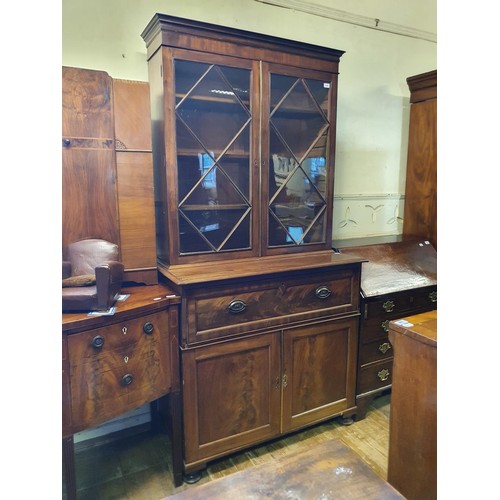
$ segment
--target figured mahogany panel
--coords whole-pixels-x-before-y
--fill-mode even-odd
[[[355,390],[358,318],[325,322],[310,326],[285,330],[283,346],[283,432],[288,432],[332,416],[354,406]]]
[[[349,312],[356,313],[358,309],[359,297],[356,291],[358,287],[358,273],[352,269],[348,269],[296,275],[251,282],[247,284],[229,284],[222,286],[200,288],[189,295],[187,300],[188,320],[188,342],[193,343],[272,326],[306,319],[336,315]]]
[[[276,436],[280,429],[280,360],[279,333],[270,333],[226,343],[216,344],[182,352],[185,450],[185,461],[187,470],[196,464],[254,443]]]
[[[168,313],[156,313],[136,319],[126,320],[118,323],[69,336],[68,343],[71,374],[72,415],[74,432],[96,425],[167,393],[170,388],[171,378],[169,361]],[[148,327],[153,328],[149,334]]]
[[[118,225],[118,212],[116,190],[116,173],[114,148],[113,109],[111,86],[111,79],[105,72],[63,67],[62,72],[62,204],[62,242],[64,250],[69,243],[86,238],[101,238],[120,245]]]

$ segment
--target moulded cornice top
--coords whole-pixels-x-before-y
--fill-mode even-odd
[[[222,39],[239,44],[283,51],[292,51],[296,53],[309,54],[322,59],[329,59],[333,61],[338,61],[345,51],[282,38],[229,27],[156,13],[141,34],[148,48],[154,51],[159,47],[149,47],[156,39],[156,44],[170,46],[168,37],[162,36],[160,41],[158,35],[171,33],[184,34],[196,34],[219,41]]]

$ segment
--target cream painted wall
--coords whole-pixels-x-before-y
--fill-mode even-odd
[[[107,71],[114,78],[147,81],[146,47],[140,35],[155,12],[193,19],[340,49],[346,51],[340,62],[334,214],[334,239],[373,235],[400,234],[402,230],[409,110],[409,93],[405,78],[437,68],[437,43],[362,27],[301,11],[270,5],[253,0],[107,0],[64,0],[62,4],[62,65]],[[294,0],[290,5],[328,7],[403,25],[418,30],[436,32],[436,0],[388,0],[351,2],[347,0]]]

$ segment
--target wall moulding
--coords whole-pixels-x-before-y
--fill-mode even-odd
[[[387,194],[347,194],[334,196],[333,225],[333,239],[356,238],[360,237],[375,236],[397,235],[402,233],[404,204],[404,195],[393,193]]]
[[[395,23],[388,22],[384,20],[361,15],[325,6],[315,4],[301,0],[253,0],[261,3],[298,11],[367,28],[399,35],[429,41],[437,44],[437,34],[430,32],[413,28]]]

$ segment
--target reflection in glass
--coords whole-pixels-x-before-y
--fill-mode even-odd
[[[270,246],[289,246],[324,242],[326,238],[326,192],[327,172],[326,155],[330,126],[327,116],[330,83],[313,80],[308,80],[273,74],[271,80],[270,141],[269,202],[269,227],[268,238]]]
[[[180,248],[182,254],[248,249],[250,245],[250,235],[252,212],[250,182],[250,143],[252,119],[250,104],[250,70],[186,61],[176,60],[175,65],[177,155],[178,176]]]

